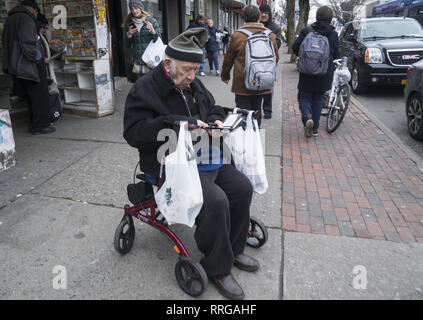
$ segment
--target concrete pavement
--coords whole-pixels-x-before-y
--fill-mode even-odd
[[[126,185],[132,181],[132,176],[137,160],[137,151],[126,144],[122,137],[123,105],[130,85],[123,85],[116,92],[116,113],[107,117],[95,120],[66,114],[58,124],[56,133],[44,136],[32,136],[28,134],[25,120],[14,122],[14,131],[17,148],[18,164],[0,175],[0,299],[192,299],[179,288],[173,272],[177,257],[168,241],[149,226],[136,222],[136,234],[134,246],[127,255],[121,256],[113,249],[113,235],[123,213],[122,207],[127,203]],[[263,121],[266,139],[266,162],[270,188],[265,195],[254,195],[251,213],[261,219],[269,229],[269,241],[259,250],[247,248],[247,252],[261,261],[261,269],[253,275],[234,268],[234,274],[246,292],[246,299],[422,299],[423,245],[420,241],[418,222],[404,220],[414,240],[408,242],[404,232],[392,222],[391,212],[385,213],[396,229],[388,236],[361,238],[364,232],[355,221],[358,215],[349,216],[348,208],[339,208],[335,195],[327,194],[325,189],[333,190],[334,178],[328,179],[321,198],[318,190],[309,195],[306,182],[298,182],[314,171],[315,165],[308,166],[315,151],[322,152],[330,140],[334,149],[339,150],[345,143],[345,136],[350,121],[356,124],[365,124],[378,133],[377,140],[382,146],[391,145],[392,141],[353,107],[336,134],[337,138],[329,137],[322,133],[318,147],[304,139],[295,103],[296,78],[291,65],[280,63],[277,70],[279,80],[275,88],[273,119]],[[220,105],[234,106],[234,98],[229,87],[212,75],[202,78]],[[413,163],[402,153],[400,167],[406,171],[408,179],[416,185],[415,189],[399,190],[404,198],[422,191],[421,174],[414,170]],[[199,260],[200,256],[193,239],[193,230],[183,226],[173,227],[195,259]],[[52,273],[56,265],[66,267],[67,287],[64,291],[52,288],[57,273]],[[371,235],[368,222],[379,222],[379,214],[366,218],[372,212],[357,205],[367,231]],[[208,289],[199,299],[224,299],[210,283]],[[418,218],[418,202],[408,202],[404,205]],[[302,167],[303,178],[294,169],[300,162]],[[325,209],[330,203],[336,215]],[[399,181],[385,187],[397,188]],[[281,54],[281,62],[287,60],[287,55]],[[360,146],[357,135],[353,140]],[[321,165],[327,162],[320,156]],[[409,186],[401,182],[401,189]],[[316,182],[319,191],[322,187]]]

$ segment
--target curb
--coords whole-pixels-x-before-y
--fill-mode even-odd
[[[411,148],[404,143],[395,133],[386,126],[370,111],[353,96],[351,96],[351,102],[362,112],[373,122],[375,123],[377,127],[385,133],[413,162],[415,162],[419,170],[423,172],[423,158],[419,155]]]

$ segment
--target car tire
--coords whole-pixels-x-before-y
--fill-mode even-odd
[[[357,94],[364,94],[368,92],[368,87],[364,85],[364,81],[363,80],[360,76],[357,66],[354,66],[351,75],[351,87],[354,93]]]
[[[407,124],[409,133],[412,138],[419,141],[423,141],[423,101],[422,96],[418,93],[413,93],[407,101],[406,108]]]

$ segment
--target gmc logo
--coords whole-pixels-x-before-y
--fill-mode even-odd
[[[402,55],[402,60],[416,60],[420,59],[420,55],[416,54],[414,55]]]

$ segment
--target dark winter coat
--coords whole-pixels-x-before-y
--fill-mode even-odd
[[[193,124],[197,124],[196,118],[191,118],[187,109],[187,105],[182,95],[175,86],[173,81],[166,74],[161,62],[153,71],[145,75],[136,82],[129,93],[125,103],[124,122],[124,131],[123,135],[128,144],[133,147],[138,148],[140,157],[140,166],[142,170],[156,178],[159,176],[160,164],[157,159],[157,152],[159,148],[164,142],[156,140],[160,129],[169,128],[169,124],[165,121],[187,121]],[[224,109],[216,105],[213,97],[200,80],[195,78],[190,87],[200,115],[200,119],[207,123],[217,120],[224,120],[225,116]]]
[[[127,35],[129,30],[129,26],[132,21],[130,20],[125,26],[125,43],[127,48],[131,48],[133,51],[133,59],[137,60],[141,60],[143,55],[151,40],[155,41],[161,36],[161,32],[160,27],[156,19],[150,16],[148,16],[145,20],[151,23],[156,33],[154,35],[150,32],[145,23],[144,24],[140,31],[134,33],[130,39]]]
[[[39,36],[37,32],[35,17],[24,6],[20,5],[14,8],[9,12],[8,17],[3,30],[3,70],[7,73],[18,78],[38,82],[40,81],[37,69],[37,64],[43,59],[41,51],[41,44]]]
[[[219,49],[219,45],[216,39],[216,33],[218,32],[217,28],[213,26],[212,28],[208,27],[207,26],[208,34],[208,40],[206,44],[206,48],[207,52],[211,52],[218,51]]]
[[[276,36],[276,41],[278,49],[281,47],[282,40],[281,33],[281,27],[274,22],[270,17],[267,23],[264,23],[264,26],[272,31]]]
[[[338,35],[333,26],[331,26],[329,22],[323,21],[318,21],[311,25],[314,30],[328,38],[330,49],[329,65],[327,74],[320,76],[307,75],[300,73],[298,88],[301,91],[313,93],[322,93],[327,91],[331,88],[333,79],[334,69],[334,65],[332,61],[339,58],[339,42]],[[310,30],[308,26],[302,30],[292,46],[293,51],[298,57],[301,44]]]

